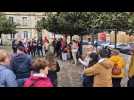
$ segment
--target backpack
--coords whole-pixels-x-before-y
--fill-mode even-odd
[[[114,66],[112,70],[112,75],[120,75],[121,73],[121,68],[118,67],[117,64],[114,64]]]

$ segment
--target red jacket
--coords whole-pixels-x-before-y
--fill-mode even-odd
[[[44,77],[31,76],[30,78],[25,81],[24,86],[25,87],[53,87],[53,86],[50,80],[48,79],[50,78]]]

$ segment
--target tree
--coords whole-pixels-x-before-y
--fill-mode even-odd
[[[49,31],[62,34],[64,33],[68,33],[70,35],[76,34],[78,35],[82,35],[86,33],[92,33],[92,35],[93,35],[99,32],[107,30],[113,31],[111,30],[122,31],[134,30],[134,13],[130,12],[60,12],[55,14],[49,13],[49,14],[47,18],[41,20],[42,26]],[[116,41],[115,42],[116,44]]]
[[[16,29],[17,24],[13,22],[12,24],[11,21],[4,16],[2,15],[0,15],[0,37],[1,39],[1,35],[4,34],[15,34],[17,32],[15,31]]]

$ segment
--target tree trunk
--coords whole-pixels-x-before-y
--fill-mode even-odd
[[[119,31],[115,31],[115,50],[117,47],[117,32]]]
[[[1,39],[2,35],[0,32],[0,37]]]
[[[94,46],[94,31],[92,34],[92,43]]]

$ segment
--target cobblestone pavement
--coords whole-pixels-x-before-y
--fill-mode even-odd
[[[77,65],[71,64],[71,62],[69,61],[65,62],[59,61],[59,62],[61,69],[59,73],[58,74],[58,87],[81,87],[82,86],[81,82],[82,84],[80,77],[82,70],[82,66],[79,65],[81,64]]]

